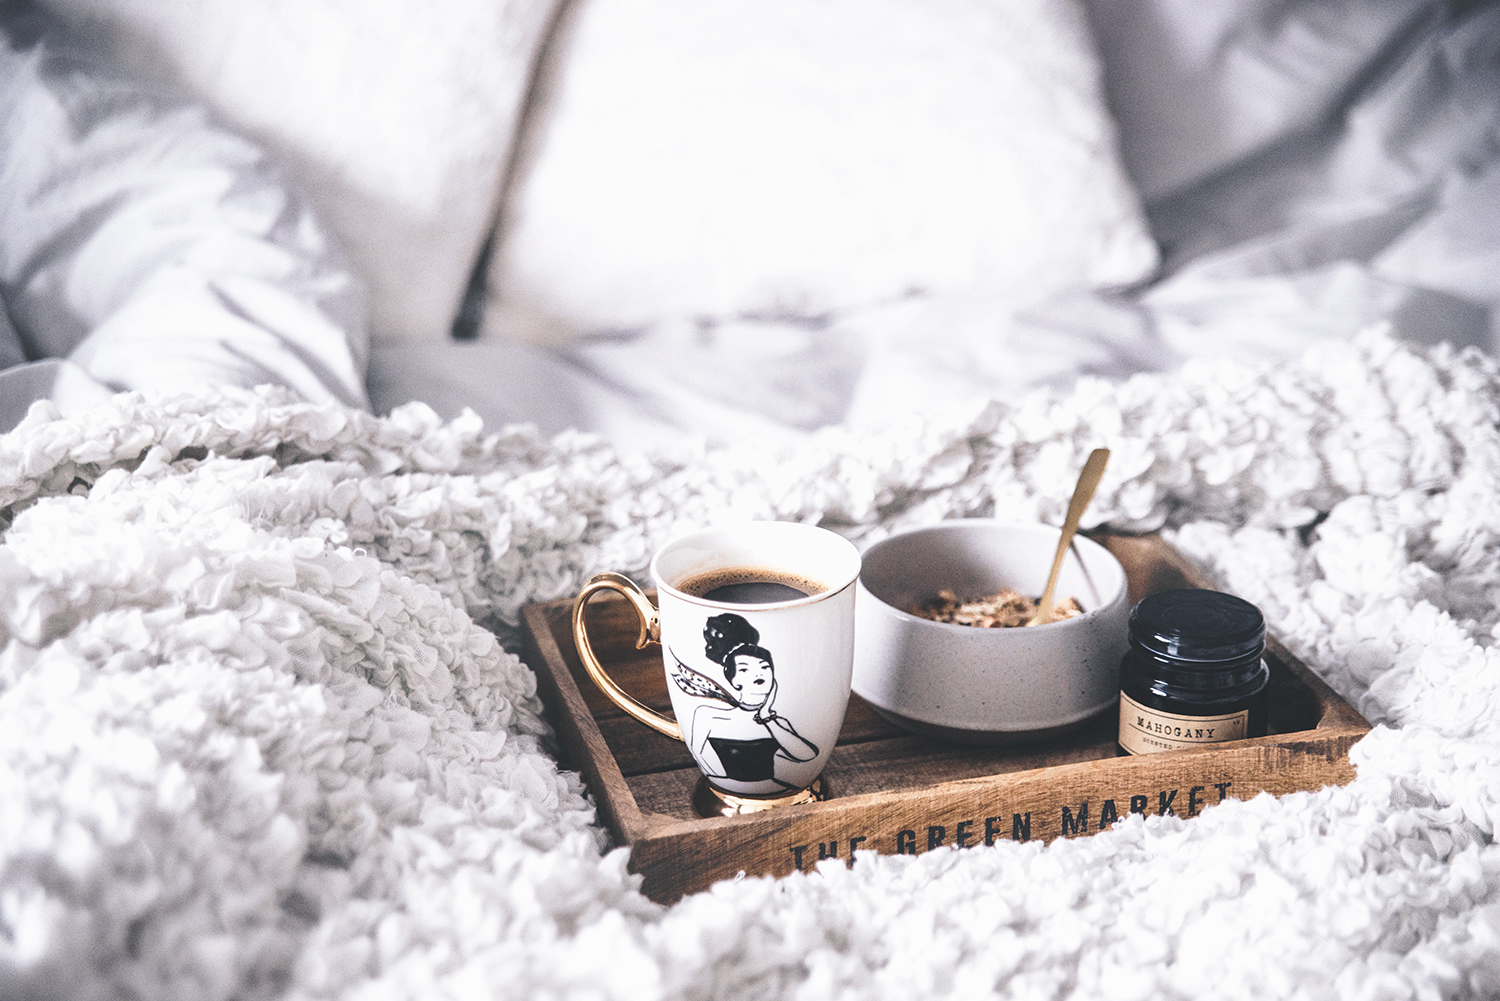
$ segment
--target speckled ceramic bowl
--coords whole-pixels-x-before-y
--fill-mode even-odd
[[[1124,569],[1105,548],[1080,536],[1063,563],[1057,598],[1075,597],[1085,610],[1081,616],[1046,625],[1020,628],[984,628],[935,622],[909,613],[946,588],[967,599],[1008,587],[1036,597],[1043,589],[1060,533],[1057,528],[974,519],[948,522],[895,535],[872,546],[864,554],[856,601],[856,633],[853,689],[883,715],[917,733],[968,743],[995,744],[1034,740],[1062,733],[1117,705],[1120,661],[1126,650],[1129,607]]]

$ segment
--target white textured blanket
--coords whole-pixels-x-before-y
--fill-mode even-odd
[[[968,421],[914,426],[877,438],[829,432],[778,454],[745,448],[651,459],[622,459],[592,439],[441,423],[417,406],[383,419],[249,392],[173,399],[125,396],[77,421],[34,412],[0,450],[0,997],[438,997],[807,998],[1308,996],[1362,998],[1496,997],[1500,985],[1500,427],[1500,371],[1485,355],[1412,352],[1373,334],[1274,370],[1202,367],[975,410]],[[867,539],[903,524],[967,515],[1058,518],[1082,456],[1099,443],[1115,450],[1092,516],[1122,528],[1168,528],[1177,544],[1266,611],[1273,629],[1379,727],[1353,750],[1359,778],[1346,788],[1213,806],[1194,820],[1134,817],[1092,838],[823,863],[814,875],[732,881],[664,910],[635,893],[623,851],[608,851],[581,783],[552,759],[530,672],[480,622],[509,642],[522,603],[565,595],[598,568],[641,571],[652,548],[676,529],[729,517],[812,519]]]

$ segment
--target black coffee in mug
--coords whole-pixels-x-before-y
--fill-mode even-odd
[[[684,593],[711,601],[734,604],[766,604],[795,600],[822,593],[826,588],[823,584],[796,574],[760,567],[741,567],[722,568],[690,577],[677,586]]]

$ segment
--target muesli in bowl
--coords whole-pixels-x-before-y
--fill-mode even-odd
[[[1119,664],[1127,648],[1129,604],[1124,569],[1106,548],[1078,536],[1063,563],[1057,593],[1074,598],[1079,613],[1035,627],[979,628],[915,614],[946,590],[956,597],[994,595],[1005,589],[1032,596],[1042,592],[1060,534],[1056,527],[967,518],[892,535],[866,550],[858,584],[853,689],[881,714],[916,733],[967,743],[992,744],[1032,741],[1063,733],[1115,708],[1119,693]]]

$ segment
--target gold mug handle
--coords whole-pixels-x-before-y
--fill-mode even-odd
[[[607,674],[595,655],[588,637],[584,619],[585,604],[592,595],[599,591],[610,590],[618,592],[630,602],[639,617],[640,629],[635,648],[644,649],[651,641],[660,642],[660,624],[657,610],[638,586],[629,578],[615,572],[603,572],[592,577],[579,593],[572,610],[572,630],[578,653],[587,672],[605,695],[632,717],[674,739],[682,740],[680,727],[676,721],[648,707],[627,693]]]

